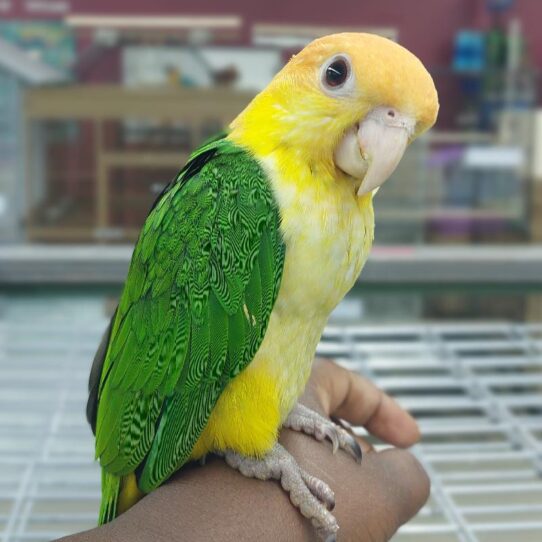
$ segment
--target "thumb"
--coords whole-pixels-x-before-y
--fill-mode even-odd
[[[351,541],[383,542],[389,540],[400,527],[414,516],[426,502],[429,496],[430,484],[428,476],[416,458],[408,451],[397,449],[390,449],[382,452],[365,454],[362,468],[359,468],[358,491],[347,500],[341,499],[334,512],[341,526],[341,541]],[[352,522],[348,517],[357,517],[358,521]]]

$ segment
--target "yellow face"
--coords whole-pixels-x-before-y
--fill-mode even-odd
[[[392,41],[375,35],[358,33],[343,33],[324,37],[314,41],[292,58],[267,87],[232,124],[232,130],[242,131],[249,135],[253,149],[265,155],[278,146],[297,148],[304,160],[330,162],[341,171],[355,178],[363,179],[374,162],[376,174],[371,173],[372,180],[363,181],[369,189],[383,183],[381,177],[396,166],[407,144],[434,124],[438,110],[438,99],[432,78],[419,60],[406,49]],[[392,154],[390,163],[384,164],[379,157]]]
[[[343,33],[329,36],[316,40],[292,58],[271,83],[290,105],[296,104],[301,108],[309,106],[315,117],[333,117],[342,122],[345,127],[361,118],[370,110],[379,106],[391,107],[416,119],[415,136],[434,125],[438,111],[438,99],[432,78],[418,58],[397,43],[382,37],[370,34]],[[326,81],[325,68],[341,57],[345,60],[350,71],[344,84],[338,88],[329,87]],[[289,91],[294,95],[288,97]]]

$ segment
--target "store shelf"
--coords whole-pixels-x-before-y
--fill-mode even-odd
[[[348,368],[368,376],[379,386],[392,394],[418,418],[424,439],[413,450],[432,478],[432,496],[418,516],[395,535],[396,542],[476,542],[521,540],[525,542],[542,540],[542,324],[522,325],[466,322],[391,326],[328,326],[319,349],[321,355],[332,356]],[[84,417],[87,379],[91,360],[106,322],[103,296],[63,295],[24,296],[0,296],[0,537],[4,542],[43,541],[94,526],[100,497],[99,470],[93,459],[93,439]]]
[[[522,284],[542,286],[542,245],[504,246],[433,246],[420,246],[378,246],[374,248],[360,278],[361,283],[412,284],[425,285],[450,283],[457,284],[500,284],[515,286]],[[109,246],[101,245],[24,245],[0,246],[0,285],[21,284],[118,284],[124,282],[133,247],[125,244]],[[93,232],[94,240],[108,236],[112,239],[118,239],[127,234],[137,235],[137,230],[128,230],[115,236],[116,229],[110,227],[110,231]]]
[[[425,136],[432,144],[475,144],[494,143],[497,139],[497,135],[489,132],[463,131],[451,131],[433,130]]]
[[[146,151],[110,151],[102,154],[101,159],[104,165],[109,168],[118,167],[157,168],[167,168],[180,169],[187,159],[190,153],[177,152],[155,151],[144,150]]]
[[[481,222],[486,221],[520,221],[524,220],[522,214],[516,209],[485,209],[459,208],[443,208],[439,207],[431,208],[394,208],[390,208],[379,210],[378,217],[379,223],[390,222],[392,223],[405,222],[421,223],[430,220],[442,222],[449,220],[477,221]]]

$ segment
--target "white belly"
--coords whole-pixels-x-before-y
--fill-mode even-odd
[[[254,361],[256,365],[265,364],[279,383],[281,410],[283,417],[287,415],[303,391],[310,372],[316,348],[330,313],[354,284],[368,255],[372,242],[374,224],[371,197],[361,202],[345,189],[343,197],[334,197],[327,200],[320,198],[319,203],[310,202],[308,194],[294,195],[288,205],[281,201],[282,219],[281,229],[286,243],[286,254],[282,282],[265,338]]]

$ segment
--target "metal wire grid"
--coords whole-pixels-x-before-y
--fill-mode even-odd
[[[504,323],[468,323],[373,327],[362,326],[329,327],[319,349],[320,354],[334,357],[351,369],[366,374],[380,387],[396,396],[417,418],[420,424],[423,440],[414,450],[433,480],[431,500],[415,520],[401,529],[395,540],[412,541],[416,540],[477,542],[494,541],[541,541],[542,535],[542,324],[516,325]]]
[[[319,348],[319,354],[334,357],[349,368],[366,374],[417,416],[425,438],[414,450],[432,478],[432,497],[415,520],[402,528],[394,539],[398,541],[542,541],[542,325],[480,324],[449,324],[396,326],[330,325]],[[93,440],[83,417],[89,364],[106,323],[101,296],[55,296],[38,299],[11,296],[0,299],[0,538],[5,542],[48,540],[94,526],[99,500],[99,471],[93,460]]]

